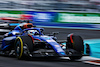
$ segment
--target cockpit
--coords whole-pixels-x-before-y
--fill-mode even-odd
[[[26,32],[30,35],[39,35],[39,32],[36,30],[29,30]]]

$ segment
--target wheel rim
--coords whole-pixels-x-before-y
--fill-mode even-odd
[[[17,41],[16,46],[16,54],[18,58],[20,55],[20,41]]]

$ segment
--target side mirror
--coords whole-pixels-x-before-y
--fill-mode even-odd
[[[52,33],[55,38],[55,35],[59,33],[60,32],[52,32]]]

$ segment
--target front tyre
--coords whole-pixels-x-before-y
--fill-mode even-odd
[[[18,36],[15,42],[15,54],[18,59],[22,59],[23,55],[23,42],[21,38],[19,37]]]
[[[80,36],[71,34],[67,37],[67,41],[68,41],[66,45],[67,45],[66,49],[67,47],[71,53],[72,54],[69,58],[72,60],[80,59],[82,56],[84,49],[83,40]]]
[[[33,50],[33,42],[30,36],[20,36],[22,37],[17,37],[15,43],[15,52],[16,56],[18,59],[22,59],[29,60],[31,57],[32,56],[31,53]]]

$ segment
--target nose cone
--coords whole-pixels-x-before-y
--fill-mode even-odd
[[[56,53],[60,56],[66,56],[66,54],[59,44],[54,40],[51,38],[47,36],[46,37],[42,37],[42,39],[52,46],[52,47]]]

